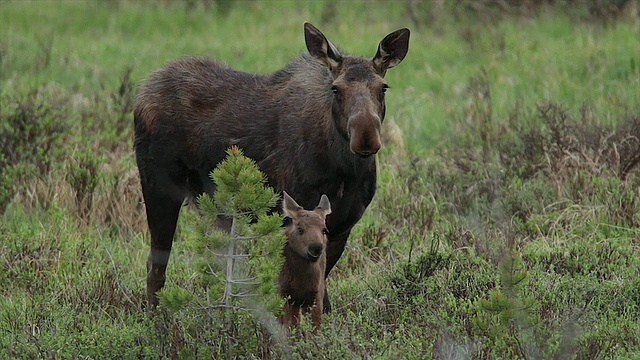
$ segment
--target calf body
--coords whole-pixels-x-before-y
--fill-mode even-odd
[[[240,72],[214,60],[191,57],[178,60],[151,74],[139,90],[134,107],[135,136],[134,145],[151,238],[151,249],[148,261],[147,291],[150,304],[157,305],[156,292],[163,286],[178,215],[185,198],[196,196],[203,192],[214,193],[214,185],[208,174],[224,158],[226,149],[233,145],[240,147],[246,156],[254,159],[276,191],[287,191],[305,208],[311,208],[322,194],[326,194],[337,209],[326,220],[330,232],[326,253],[326,276],[340,258],[351,230],[371,201],[376,189],[376,168],[374,155],[380,147],[380,129],[385,113],[384,93],[388,87],[383,78],[387,69],[397,65],[404,57],[408,49],[409,31],[404,28],[387,35],[380,43],[373,59],[343,55],[311,23],[304,26],[307,52],[273,74],[263,75]],[[219,219],[219,225],[226,227],[225,219]]]
[[[303,210],[285,191],[283,203],[283,212],[291,218],[291,223],[284,227],[287,241],[283,250],[284,262],[279,277],[279,293],[286,299],[281,320],[283,324],[293,328],[299,325],[303,312],[311,312],[315,332],[319,328],[323,309],[323,300],[325,289],[325,282],[327,231],[325,220],[326,216],[331,213],[330,201],[323,194],[317,207],[311,211]]]

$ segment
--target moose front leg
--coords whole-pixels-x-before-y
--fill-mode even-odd
[[[323,299],[322,304],[323,313],[327,313],[331,312],[331,305],[326,285],[326,280],[331,270],[335,265],[340,258],[345,248],[347,240],[349,236],[351,229],[332,237],[330,233],[328,237],[327,252],[326,258],[327,260],[325,272],[325,286]]]
[[[318,294],[314,305],[311,311],[312,320],[314,328],[312,333],[316,334],[320,327],[322,314],[324,309],[323,304],[323,299],[326,294],[326,290],[324,293],[320,292]]]
[[[286,301],[283,308],[283,314],[280,323],[284,326],[286,331],[289,332],[293,329],[299,326],[302,314],[301,307],[292,303],[291,301]]]

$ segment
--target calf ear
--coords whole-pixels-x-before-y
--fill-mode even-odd
[[[342,60],[342,56],[336,47],[330,42],[326,38],[318,29],[308,22],[305,22],[304,27],[305,42],[308,50],[311,55],[327,64],[330,69],[332,69],[338,66]]]
[[[381,76],[385,75],[387,69],[391,68],[399,64],[405,57],[408,51],[410,31],[406,27],[395,31],[387,35],[379,44],[377,52],[375,56],[372,60],[374,67]]]
[[[318,205],[315,210],[321,213],[322,216],[325,217],[330,214],[331,214],[331,208],[330,203],[328,197],[324,194],[323,194]]]
[[[293,219],[297,219],[299,214],[299,211],[303,209],[302,207],[298,205],[294,199],[290,197],[287,193],[283,191],[283,213]]]

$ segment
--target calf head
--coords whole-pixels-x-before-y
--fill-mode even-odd
[[[326,195],[323,194],[318,205],[314,210],[305,210],[300,206],[284,191],[283,208],[283,212],[292,219],[291,223],[286,227],[285,231],[288,241],[288,245],[298,256],[311,262],[316,262],[324,254],[327,242],[327,231],[325,221],[326,216],[331,213],[330,203]]]
[[[371,60],[360,57],[344,56],[319,30],[309,23],[305,23],[305,40],[309,53],[324,64],[331,71],[333,81],[325,91],[332,91],[334,100],[332,108],[333,116],[338,132],[348,141],[351,152],[362,157],[367,157],[377,153],[381,145],[380,128],[385,115],[385,93],[389,87],[384,79],[387,69],[397,66],[407,54],[410,31],[405,28],[393,32],[388,35],[379,43],[376,55]]]

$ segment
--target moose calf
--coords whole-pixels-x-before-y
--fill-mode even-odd
[[[279,277],[279,294],[287,299],[283,311],[281,322],[291,328],[298,327],[303,312],[311,312],[315,332],[319,329],[323,307],[323,300],[325,288],[326,249],[327,241],[326,216],[331,213],[329,198],[323,194],[317,207],[309,212],[299,205],[284,191],[283,206],[283,213],[291,218],[291,222],[285,227],[287,242],[283,249],[284,261]]]

